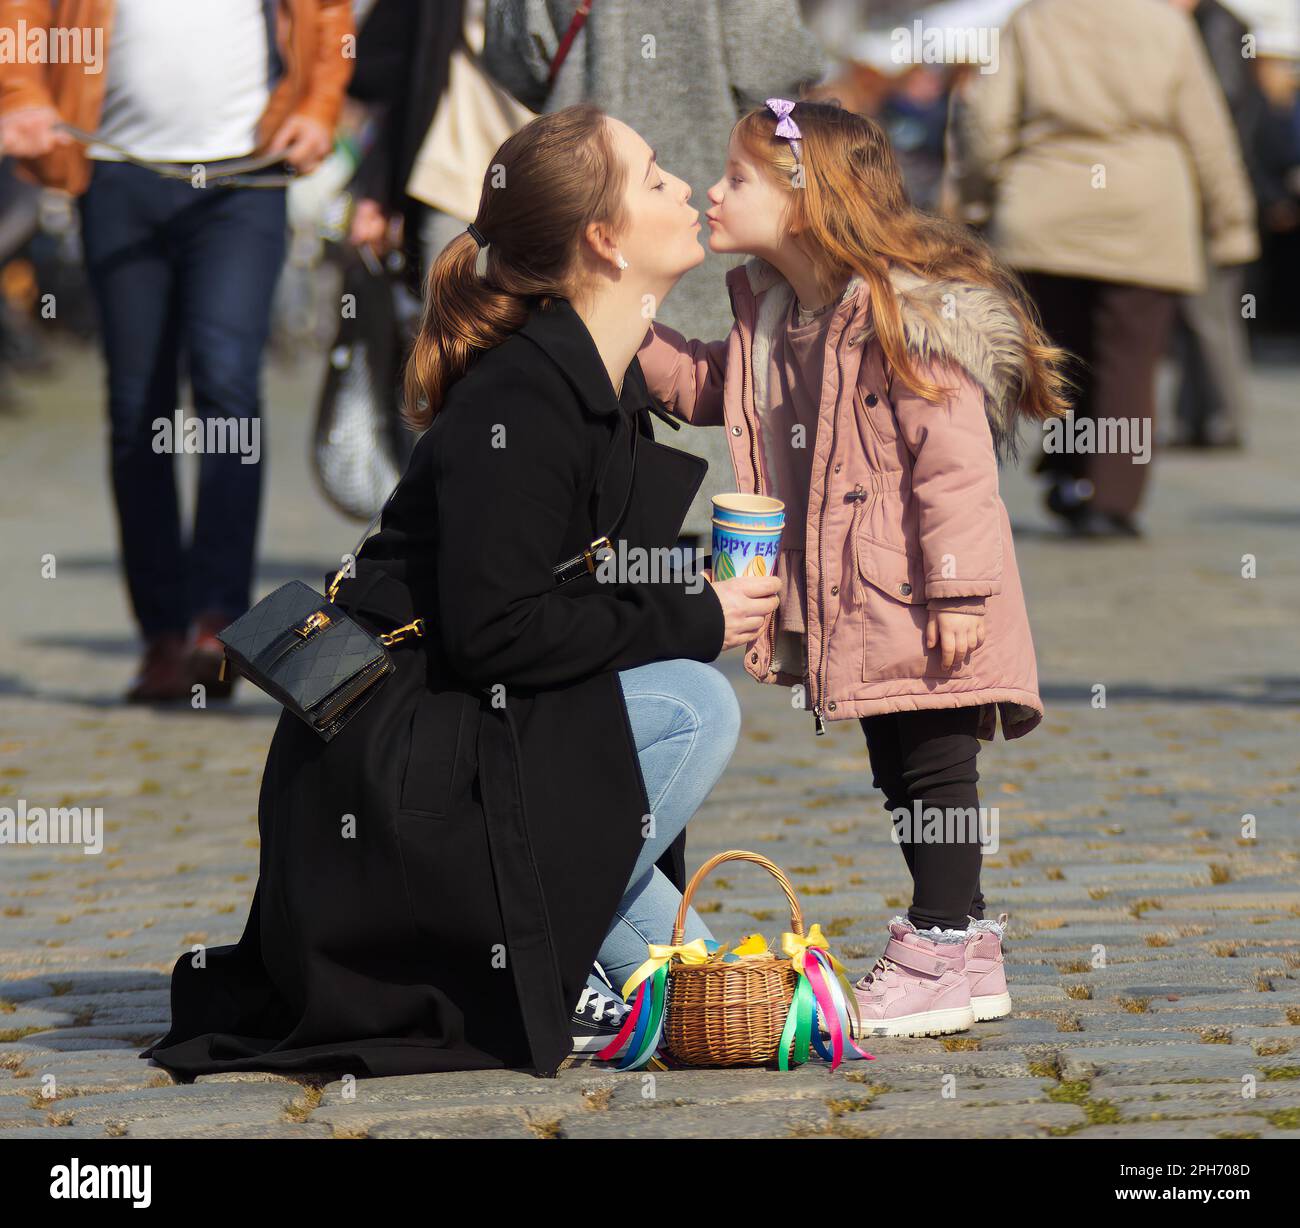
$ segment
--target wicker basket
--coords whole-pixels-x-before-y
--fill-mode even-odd
[[[764,1065],[778,1060],[779,1043],[799,977],[790,959],[777,956],[693,965],[674,960],[668,970],[668,992],[663,1034],[666,1049],[682,1063],[703,1067]],[[792,933],[804,937],[804,922],[800,906],[787,876],[771,860],[752,852],[732,850],[711,857],[692,877],[683,896],[674,924],[672,945],[682,944],[687,911],[700,884],[718,866],[729,861],[747,861],[765,868],[777,881],[790,904]]]

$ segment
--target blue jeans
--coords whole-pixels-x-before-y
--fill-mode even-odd
[[[128,162],[92,162],[92,180],[80,203],[87,276],[98,306],[107,365],[112,478],[126,578],[134,612],[143,633],[185,632],[192,618],[203,613],[235,618],[249,607],[263,463],[244,463],[238,452],[205,451],[200,458],[195,524],[189,548],[183,545],[173,453],[153,450],[155,418],[171,418],[177,405],[181,353],[185,355],[196,417],[260,420],[260,367],[270,324],[272,300],[286,245],[284,189],[238,187],[194,188],[188,180],[169,180]]]
[[[712,666],[691,660],[673,659],[619,672],[653,821],[647,831],[626,891],[597,958],[620,996],[624,982],[647,958],[647,943],[668,943],[682,895],[654,865],[690,820],[722,774],[736,747],[741,722],[739,705],[730,682]],[[684,941],[713,936],[693,909],[688,909]],[[588,983],[598,992],[609,992],[593,974]]]

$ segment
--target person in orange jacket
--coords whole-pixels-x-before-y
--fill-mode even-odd
[[[126,698],[144,703],[187,698],[197,682],[214,698],[230,694],[217,675],[221,651],[214,634],[249,608],[261,483],[260,369],[285,242],[284,178],[222,180],[222,170],[249,159],[283,161],[293,172],[310,173],[328,153],[356,53],[349,0],[130,0],[0,0],[0,44],[8,48],[0,81],[0,151],[18,160],[22,175],[78,198],[88,276],[100,317],[107,368],[112,477],[127,584],[146,652]],[[191,541],[183,542],[173,458],[176,451],[200,451],[199,492]],[[195,411],[188,422],[178,409],[180,354],[184,351]]]

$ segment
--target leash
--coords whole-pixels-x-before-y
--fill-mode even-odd
[[[282,155],[263,154],[218,162],[220,169],[204,182],[209,186],[238,186],[260,188],[286,188],[296,176],[290,169],[266,177],[255,173],[267,168],[286,165]],[[195,166],[207,166],[204,162],[197,160],[193,163],[178,163],[154,162],[136,157],[123,148],[76,127],[65,120],[55,125],[56,129],[66,132],[77,141],[85,145],[97,144],[111,151],[123,160],[148,170],[163,178],[188,182],[192,180]]]

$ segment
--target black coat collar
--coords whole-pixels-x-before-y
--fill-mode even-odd
[[[590,412],[599,415],[610,415],[620,409],[634,415],[644,408],[655,408],[638,359],[634,357],[625,374],[621,396],[616,396],[600,354],[584,322],[567,298],[549,299],[549,306],[543,307],[538,300],[531,308],[529,318],[518,331],[539,347],[560,369]]]

